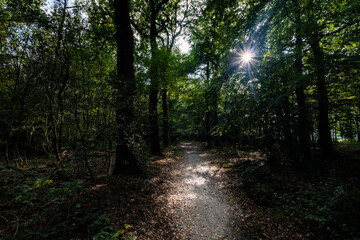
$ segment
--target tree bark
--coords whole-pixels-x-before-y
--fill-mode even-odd
[[[135,76],[133,62],[134,62],[133,51],[133,34],[130,26],[129,7],[129,0],[124,0],[120,1],[114,0],[116,33],[115,37],[117,44],[117,92],[116,121],[117,125],[116,130],[116,160],[113,175],[117,175],[121,173],[126,173],[135,174],[139,172],[139,167],[132,149],[132,144],[130,140],[131,135],[131,126],[134,120],[134,104],[136,89]]]
[[[205,127],[207,144],[207,148],[211,148],[212,146],[211,130],[210,119],[209,101],[209,94],[207,91],[205,98],[206,98],[205,121]],[[209,62],[207,62],[206,73],[206,80],[209,86],[209,84],[210,79],[210,66]],[[208,89],[209,87],[208,85]]]
[[[319,40],[313,36],[311,39],[311,47],[314,57],[315,72],[317,81],[317,87],[318,109],[318,116],[319,124],[318,122],[319,136],[319,146],[321,149],[324,157],[331,157],[333,153],[333,147],[331,137],[329,121],[328,110],[328,97],[326,84],[325,77],[325,68],[322,50],[321,49]]]
[[[158,50],[157,45],[156,39],[157,35],[156,20],[159,9],[157,9],[154,1],[150,0],[151,15],[150,24],[150,33],[151,55],[150,77],[151,83],[150,83],[149,106],[149,123],[150,145],[150,150],[151,154],[156,155],[161,155],[160,140],[159,134],[158,117],[157,106],[158,102],[159,82],[159,70],[156,61],[156,55]]]
[[[355,120],[357,132],[357,142],[360,143],[360,132],[359,121],[359,117],[357,116],[356,115]]]
[[[167,98],[167,88],[165,87],[162,91],[162,99],[163,117],[163,147],[168,147],[169,143],[169,134],[168,119],[168,115]]]
[[[149,123],[150,143],[150,150],[151,154],[156,155],[161,155],[160,142],[159,132],[158,119],[157,105],[158,103],[158,85],[156,84],[152,84],[150,88],[149,101]]]
[[[294,140],[292,134],[291,113],[289,103],[289,97],[286,93],[282,93],[284,94],[283,100],[283,104],[282,109],[284,113],[284,116],[280,117],[284,120],[280,122],[284,123],[283,124],[282,128],[283,128],[284,141],[284,145],[286,152],[286,157],[289,162],[293,162],[295,158],[295,154],[293,146]]]
[[[205,128],[206,134],[207,148],[211,148],[212,146],[211,132],[210,125],[210,116],[209,112],[208,101],[206,101],[206,105],[205,120]]]
[[[295,91],[298,106],[299,122],[297,131],[299,139],[300,149],[300,157],[297,162],[296,165],[303,167],[307,165],[312,158],[311,150],[310,145],[310,138],[308,118],[308,112],[306,104],[305,89],[304,83],[302,77],[302,66],[303,68],[302,59],[302,48],[303,46],[301,32],[301,15],[300,8],[297,1],[294,3],[297,4],[296,21],[297,26],[296,30],[295,51],[296,57],[295,55],[294,67],[296,74],[298,78]]]
[[[217,103],[218,103],[217,99],[217,95],[216,98],[213,102],[212,110],[213,108],[212,115],[213,119],[212,124],[212,128],[214,128],[218,126],[218,108]],[[214,146],[220,146],[220,137],[217,135],[215,135],[214,138]],[[214,93],[217,94],[217,93],[218,92]]]

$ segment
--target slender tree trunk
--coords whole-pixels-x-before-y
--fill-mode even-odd
[[[317,80],[317,87],[318,109],[319,113],[318,115],[319,121],[318,125],[319,133],[319,147],[321,148],[323,156],[327,157],[331,157],[333,153],[333,147],[331,137],[329,121],[328,110],[328,99],[327,88],[325,78],[325,68],[323,56],[319,41],[316,37],[312,37],[311,42],[311,47],[314,57],[315,72]]]
[[[211,131],[210,118],[209,101],[209,93],[207,92],[205,97],[206,99],[206,100],[205,125],[206,136],[207,144],[207,148],[211,148],[212,146]],[[209,86],[209,84],[210,79],[210,69],[209,62],[207,62],[206,73],[206,80]],[[208,85],[208,89],[209,87]]]
[[[210,97],[211,103],[211,116],[210,114],[211,119],[210,124],[211,122],[211,129],[213,129],[217,128],[219,123],[218,120],[218,104],[219,96],[221,88],[222,83],[221,82],[218,78],[214,77],[212,80],[211,87],[212,85]],[[214,145],[216,146],[220,146],[220,139],[219,135],[215,135],[214,137],[213,135]],[[215,72],[217,72],[217,66],[215,66]]]
[[[62,84],[61,88],[58,93],[58,101],[60,120],[59,126],[58,141],[58,151],[61,151],[63,143],[63,127],[65,118],[64,109],[63,94],[66,88],[67,83],[70,78],[70,59],[66,59],[65,68],[66,68],[65,73]]]
[[[130,25],[129,8],[129,0],[124,0],[120,1],[114,1],[116,33],[115,37],[117,44],[117,89],[118,93],[117,95],[116,118],[116,160],[113,174],[117,175],[121,173],[129,173],[134,174],[139,172],[139,168],[134,154],[132,150],[132,144],[130,140],[131,134],[131,126],[134,120],[134,103],[136,91],[135,75],[133,63],[134,59],[133,54],[133,33]]]
[[[360,131],[359,122],[359,118],[357,115],[355,118],[357,133],[357,142],[360,143]]]
[[[205,128],[206,134],[207,148],[211,148],[212,146],[211,132],[210,125],[210,116],[209,111],[208,100],[206,100],[206,104],[205,121]]]
[[[213,128],[217,127],[219,122],[218,121],[218,111],[217,102],[216,100],[213,106]],[[216,146],[220,146],[220,137],[218,136],[214,136],[214,145]]]
[[[10,116],[9,133],[8,138],[6,142],[5,153],[5,158],[7,166],[10,166],[9,152],[10,142],[12,141],[14,124],[15,106],[16,96],[19,83],[20,79],[21,69],[21,63],[22,59],[21,56],[18,63],[18,67],[16,70],[16,75],[14,87],[12,94],[11,100],[10,111]]]
[[[293,147],[293,138],[291,132],[292,127],[291,124],[291,116],[289,102],[289,96],[285,96],[283,100],[283,106],[284,116],[282,117],[284,121],[282,122],[284,123],[282,127],[283,127],[284,137],[284,143],[286,150],[286,157],[288,161],[292,163],[294,161],[295,155],[294,157],[295,153]]]
[[[167,88],[165,87],[162,91],[162,99],[163,117],[163,147],[168,147],[169,143],[169,134],[168,119],[168,115],[167,98]]]
[[[149,118],[150,146],[150,150],[151,154],[156,155],[161,155],[160,140],[159,134],[158,115],[157,109],[158,99],[158,86],[157,84],[153,84],[150,88],[149,103]]]
[[[155,62],[157,52],[158,50],[156,40],[157,35],[156,22],[158,11],[153,0],[150,0],[151,13],[150,26],[150,33],[151,55],[150,77],[151,81],[150,85],[149,104],[149,123],[150,145],[150,150],[151,154],[156,155],[161,155],[160,140],[159,134],[158,117],[157,106],[158,102],[159,80],[159,70],[156,61]]]
[[[50,112],[49,117],[53,133],[52,146],[56,159],[57,162],[55,164],[59,163],[61,159],[60,158],[58,149],[57,144],[58,139],[56,127],[54,120],[54,115],[52,106],[52,102],[50,100]]]

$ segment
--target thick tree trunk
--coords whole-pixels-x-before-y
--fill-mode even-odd
[[[323,55],[320,45],[319,40],[314,37],[311,40],[311,46],[314,57],[315,72],[317,80],[317,87],[318,109],[319,113],[318,117],[319,123],[318,127],[319,131],[319,147],[321,148],[323,156],[327,157],[331,157],[333,153],[333,147],[331,137],[329,121],[328,110],[328,97],[326,84],[325,77],[325,69]]]
[[[135,156],[132,150],[132,145],[129,139],[131,130],[131,125],[134,119],[134,101],[136,88],[134,68],[133,63],[134,59],[133,54],[133,34],[130,26],[129,9],[129,0],[124,0],[120,1],[114,1],[115,13],[116,34],[115,37],[117,44],[117,91],[118,89],[116,112],[116,121],[117,125],[116,130],[116,160],[113,174],[116,175],[122,173],[129,173],[134,174],[139,172],[139,168],[137,164]]]
[[[296,72],[296,74],[299,79],[296,85],[296,96],[298,108],[299,120],[298,128],[297,130],[300,146],[301,155],[296,164],[297,165],[303,167],[307,165],[312,158],[311,150],[310,145],[310,137],[308,119],[308,112],[306,104],[305,92],[305,88],[304,83],[302,77],[302,45],[303,47],[301,32],[301,15],[299,5],[296,15],[297,26],[296,31],[296,50],[295,48],[296,55],[294,63],[294,67]]]
[[[168,115],[167,98],[167,91],[166,86],[162,91],[162,99],[163,117],[163,147],[168,147],[169,143],[169,134],[168,119]]]

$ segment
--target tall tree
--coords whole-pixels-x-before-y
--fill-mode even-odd
[[[129,0],[118,1],[114,0],[115,14],[115,18],[116,32],[115,36],[117,44],[117,89],[116,122],[116,160],[113,174],[116,175],[120,173],[136,173],[140,171],[134,154],[132,150],[131,134],[131,130],[134,119],[134,99],[136,92],[136,88],[134,68],[134,59],[133,52],[134,46],[133,33],[130,25],[129,8]]]
[[[294,65],[294,69],[296,73],[297,80],[295,89],[297,102],[298,104],[299,122],[297,132],[299,140],[301,151],[297,164],[304,166],[312,158],[310,146],[310,139],[309,127],[308,112],[306,104],[305,87],[303,76],[303,43],[301,31],[302,26],[301,17],[301,9],[298,0],[293,0],[295,17],[293,18],[295,23],[295,51],[294,49],[295,56]]]
[[[163,24],[165,39],[161,38],[163,47],[165,46],[169,55],[173,54],[172,52],[176,41],[180,35],[183,31],[184,27],[186,27],[186,21],[189,15],[189,0],[184,1],[180,0],[177,0],[170,3],[168,9],[164,14],[168,20]],[[163,79],[162,88],[162,100],[163,120],[162,124],[163,136],[163,147],[168,147],[169,143],[169,123],[168,100],[168,86],[170,79]],[[164,70],[166,71],[170,64],[166,64]],[[165,78],[171,78],[168,74]]]
[[[149,104],[149,122],[150,144],[150,150],[153,155],[161,155],[160,140],[159,134],[158,115],[157,109],[159,88],[159,77],[160,71],[159,67],[156,62],[157,54],[159,51],[157,42],[157,38],[159,33],[157,26],[157,19],[161,9],[169,0],[163,0],[157,4],[154,0],[149,1],[151,11],[150,16],[150,38],[151,56],[150,77],[151,81],[150,85]]]
[[[359,9],[359,2],[355,1],[350,3],[347,1],[317,1],[309,0],[306,6],[307,20],[304,30],[307,41],[311,48],[313,59],[314,72],[316,77],[318,108],[318,119],[319,141],[319,146],[322,150],[322,154],[326,157],[331,157],[333,153],[333,146],[331,137],[329,117],[329,108],[327,75],[329,71],[327,62],[326,61],[326,53],[324,50],[328,44],[327,44],[325,39],[340,33],[359,24],[360,22],[359,16],[354,14],[355,9]]]

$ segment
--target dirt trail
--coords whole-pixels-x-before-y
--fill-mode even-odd
[[[184,158],[182,163],[177,171],[178,181],[174,182],[173,187],[169,195],[169,199],[172,204],[171,209],[175,220],[176,218],[176,227],[182,235],[178,238],[185,239],[246,239],[238,233],[239,228],[236,224],[236,215],[241,213],[241,209],[231,204],[230,197],[223,193],[219,187],[220,180],[217,167],[211,165],[206,161],[208,154],[202,151],[197,147],[190,143],[186,143],[180,146],[184,149]]]

